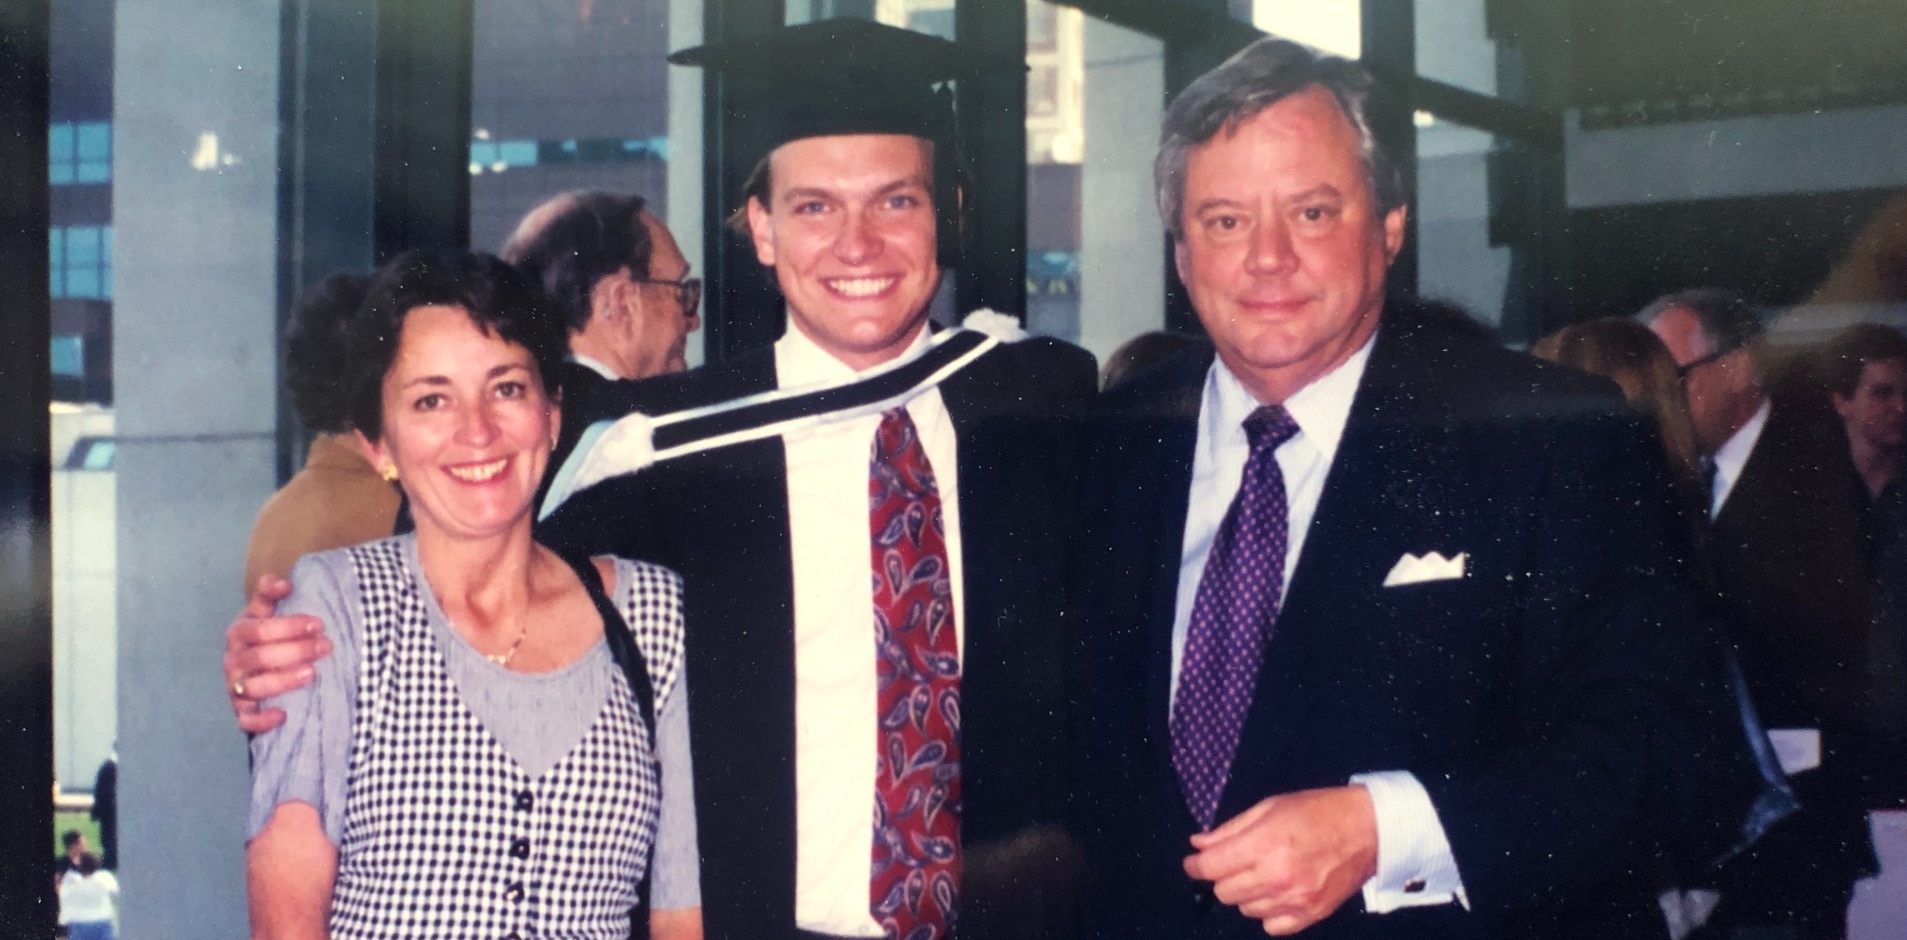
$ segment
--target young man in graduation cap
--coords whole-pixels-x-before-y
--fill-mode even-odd
[[[805,431],[702,451],[576,493],[538,531],[548,543],[666,563],[685,577],[692,738],[706,936],[736,938],[1054,936],[1070,923],[1057,825],[1063,799],[1060,581],[1076,428],[1095,385],[1091,355],[1052,340],[1028,339],[996,346],[900,405]],[[787,330],[774,346],[677,376],[612,385],[591,402],[597,415],[662,414],[854,378],[937,352],[927,321],[954,208],[952,109],[934,84],[977,74],[980,65],[951,42],[865,22],[832,20],[676,54],[671,61],[721,70],[746,121],[768,143],[747,189],[746,231],[786,300]],[[267,617],[273,592],[263,590],[228,633],[227,678],[242,728],[258,731],[278,721],[260,702],[303,677],[323,645],[317,624]]]

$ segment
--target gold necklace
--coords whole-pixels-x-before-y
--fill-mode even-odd
[[[526,615],[519,616],[520,626],[516,637],[507,650],[499,654],[483,654],[486,659],[498,665],[507,667],[518,652],[527,635],[528,620]]]
[[[507,667],[517,654],[527,635],[528,621],[527,612],[519,617],[519,628],[515,639],[506,650],[501,653],[485,653],[479,650],[480,654],[487,660],[498,665]],[[449,621],[454,631],[460,634],[465,633],[454,619]],[[468,640],[471,646],[475,647],[475,640]]]

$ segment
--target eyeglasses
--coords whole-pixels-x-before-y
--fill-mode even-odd
[[[1719,360],[1738,351],[1741,347],[1736,347],[1721,349],[1676,367],[1677,380],[1686,381],[1690,374],[1700,367]]]
[[[633,282],[671,288],[677,291],[682,311],[685,317],[694,316],[698,310],[702,289],[702,279],[695,277],[690,277],[677,281],[631,277]]]

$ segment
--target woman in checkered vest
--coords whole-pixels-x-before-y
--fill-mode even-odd
[[[252,741],[254,770],[247,866],[255,938],[473,938],[698,936],[700,922],[677,575],[658,566],[612,558],[564,559],[532,539],[532,502],[559,428],[552,378],[566,350],[565,324],[545,310],[535,288],[502,262],[484,255],[409,253],[379,270],[351,330],[344,388],[359,446],[381,473],[403,486],[415,521],[415,533],[307,556],[292,570],[293,593],[279,609],[322,619],[338,650],[318,663],[313,685],[275,698],[288,720]]]

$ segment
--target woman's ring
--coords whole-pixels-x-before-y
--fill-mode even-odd
[[[243,681],[241,680],[235,680],[231,686],[231,692],[234,697],[242,699],[247,697]]]

